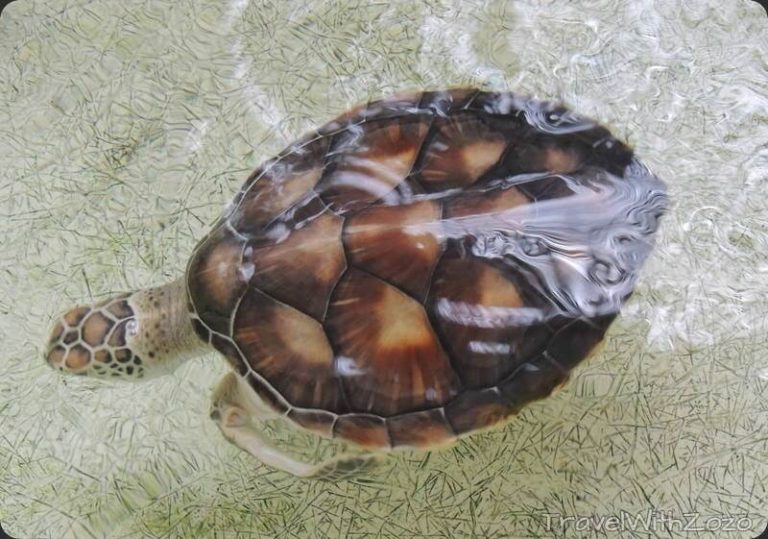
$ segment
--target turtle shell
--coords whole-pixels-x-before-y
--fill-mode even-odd
[[[400,95],[355,108],[293,144],[252,174],[212,231],[196,248],[187,270],[191,314],[196,332],[224,355],[266,403],[305,429],[371,447],[432,446],[499,422],[532,401],[547,396],[597,344],[631,292],[666,202],[664,185],[633,157],[632,151],[602,127],[557,105],[503,93],[461,89]]]

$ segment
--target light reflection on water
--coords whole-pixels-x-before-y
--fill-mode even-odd
[[[343,2],[169,3],[130,9],[117,2],[15,3],[0,16],[3,84],[0,189],[4,259],[0,276],[5,373],[0,387],[7,396],[0,419],[2,461],[0,520],[17,537],[211,536],[241,533],[266,536],[347,535],[521,537],[544,533],[542,514],[638,514],[651,506],[680,513],[759,515],[765,505],[764,393],[768,227],[765,220],[768,153],[761,144],[766,136],[766,21],[749,2],[597,2],[590,5],[494,1],[361,3],[353,8]],[[575,111],[608,124],[669,187],[672,202],[633,296],[610,331],[602,354],[581,368],[565,391],[533,407],[503,430],[482,434],[441,453],[395,455],[363,481],[334,485],[301,483],[260,466],[224,443],[206,417],[208,393],[225,368],[211,359],[187,365],[176,377],[135,385],[106,386],[88,381],[63,381],[41,364],[38,349],[52,317],[68,304],[166,280],[180,272],[191,250],[251,170],[301,134],[360,101],[409,88],[467,86],[503,89],[565,102]],[[270,430],[275,437],[317,459],[334,449],[284,430]],[[543,222],[541,236],[553,253],[561,242]],[[594,269],[611,280],[611,267]]]

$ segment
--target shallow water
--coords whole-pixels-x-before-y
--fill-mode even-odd
[[[645,536],[648,527],[661,534],[660,514],[672,516],[670,536],[681,536],[687,513],[699,513],[693,525],[741,527],[736,531],[702,531],[702,537],[752,537],[765,528],[768,464],[766,396],[768,389],[768,232],[766,188],[768,177],[768,20],[753,3],[595,2],[586,7],[540,2],[308,2],[184,2],[146,5],[129,12],[117,2],[14,3],[0,16],[0,96],[0,216],[0,338],[3,342],[0,414],[0,522],[17,537],[256,537],[269,536],[496,537],[601,536],[599,517],[653,515],[649,524],[625,524],[623,536]],[[106,384],[96,380],[60,377],[40,359],[51,319],[68,306],[178,277],[193,248],[252,169],[308,130],[361,101],[405,89],[466,85],[503,89],[562,102],[612,128],[668,186],[672,202],[634,294],[610,330],[605,346],[557,396],[532,405],[504,429],[478,434],[443,452],[398,452],[366,476],[336,484],[303,482],[265,467],[226,443],[208,417],[208,396],[226,365],[212,356],[187,363],[172,376],[136,384]],[[316,458],[338,448],[276,428],[272,433],[290,447]],[[597,517],[579,526],[559,517]]]

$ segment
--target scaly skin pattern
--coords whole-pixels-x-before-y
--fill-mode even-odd
[[[78,375],[92,375],[100,377],[133,377],[139,380],[145,376],[144,360],[128,347],[127,334],[135,332],[136,322],[135,312],[128,301],[130,294],[125,294],[94,305],[76,307],[63,315],[53,328],[48,345],[47,361],[54,367]]]

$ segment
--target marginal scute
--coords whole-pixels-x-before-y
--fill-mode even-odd
[[[211,336],[211,343],[219,352],[223,354],[230,365],[242,376],[246,376],[248,370],[246,365],[235,344],[228,338],[221,337],[219,334],[213,333]]]
[[[550,340],[546,350],[549,357],[564,369],[570,370],[584,358],[588,357],[596,346],[603,338],[607,328],[615,317],[615,314],[590,321],[582,320],[575,320],[555,334]]]
[[[321,132],[326,133],[334,131],[344,125],[360,123],[366,121],[382,120],[394,117],[402,117],[404,113],[416,113],[420,112],[419,106],[423,93],[418,91],[403,91],[368,103],[361,104],[350,109],[322,128]]]
[[[393,446],[406,446],[423,448],[437,446],[454,440],[456,436],[441,409],[432,409],[400,415],[386,419]]]
[[[337,412],[345,410],[339,384],[334,372],[334,355],[323,328],[318,321],[256,289],[249,289],[239,305],[234,322],[234,341],[247,358],[252,369],[263,377],[294,406],[327,410]]]
[[[343,277],[334,294],[325,323],[337,354],[336,371],[342,378],[353,410],[387,416],[406,411],[442,404],[459,391],[459,383],[422,306],[396,288],[362,271],[350,269]]]
[[[479,92],[466,103],[465,108],[471,111],[485,113],[491,115],[496,115],[507,116],[506,121],[514,121],[514,114],[520,112],[518,106],[525,103],[526,100],[511,93],[507,92]]]
[[[421,102],[422,107],[433,111],[439,116],[446,116],[454,112],[462,109],[471,101],[473,97],[479,93],[477,89],[458,88],[454,89],[429,92],[424,92]]]
[[[250,371],[246,376],[247,381],[262,403],[279,415],[285,414],[289,409],[285,402],[271,386],[263,381],[259,376]]]
[[[381,109],[390,110],[402,116],[404,110],[408,112],[415,113],[420,112],[419,105],[424,93],[418,90],[403,90],[385,97],[372,103],[374,107],[365,107],[364,110],[372,109],[374,111]],[[363,116],[370,116],[370,113],[364,113]]]
[[[445,408],[446,416],[457,434],[463,434],[475,430],[491,427],[501,422],[512,413],[512,409],[499,392],[491,389],[467,390],[450,402]]]
[[[287,237],[278,242],[250,251],[250,263],[253,269],[251,283],[275,298],[319,320],[323,318],[330,293],[346,265],[345,257],[341,239],[342,219],[330,212],[326,212],[300,227],[290,231]]]
[[[565,383],[569,376],[566,371],[555,368],[543,354],[536,358],[522,364],[497,387],[504,398],[510,405],[514,411],[518,411],[531,402],[547,397],[559,386]]]
[[[401,287],[422,301],[430,283],[432,271],[441,251],[442,240],[441,209],[440,204],[427,200],[410,205],[394,206],[373,206],[349,218],[346,224],[344,238],[351,264],[367,271],[388,282]]]
[[[347,414],[339,417],[334,426],[333,433],[335,437],[355,443],[363,447],[371,449],[381,449],[390,447],[390,440],[385,420],[378,416],[366,414]]]
[[[333,437],[333,425],[337,415],[320,410],[303,410],[291,409],[288,414],[288,418],[307,430],[311,431],[324,437]]]
[[[416,115],[408,118],[401,118],[397,121],[369,122],[352,126],[336,137],[330,153],[329,171],[315,188],[321,197],[337,213],[344,214],[351,210],[359,210],[386,196],[402,183],[409,173],[423,142],[428,129],[428,119]]]

